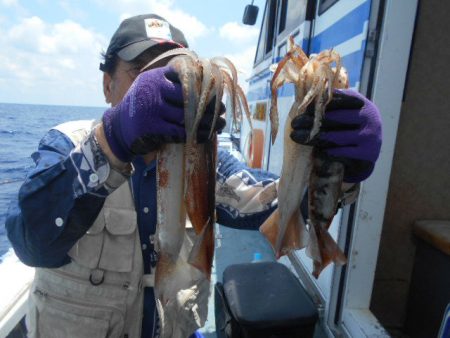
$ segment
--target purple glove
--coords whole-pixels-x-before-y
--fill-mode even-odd
[[[151,151],[157,150],[163,143],[177,143],[185,141],[185,135],[183,100],[182,88],[177,73],[169,66],[145,71],[136,78],[123,99],[118,105],[107,110],[102,117],[107,142],[115,156],[124,162],[130,162],[135,155],[143,155]],[[201,143],[207,139],[212,124],[215,98],[214,97],[208,105],[204,116],[200,123],[198,133],[198,139]],[[214,129],[220,132],[226,124],[224,118],[218,118]],[[222,113],[226,110],[222,104]]]
[[[345,165],[345,172],[344,181],[350,183],[358,183],[370,176],[380,152],[382,136],[380,113],[375,105],[369,100],[354,90],[336,90],[331,101],[327,106],[320,132],[309,142],[307,141],[313,122],[312,114],[304,114],[297,117],[292,121],[292,129],[291,138],[298,143],[312,145],[329,156]]]

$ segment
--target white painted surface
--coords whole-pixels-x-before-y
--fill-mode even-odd
[[[343,334],[347,337],[355,338],[359,337],[376,338],[386,338],[391,337],[380,324],[370,311],[371,310],[365,309],[354,309],[352,310],[345,310],[343,316],[343,324],[342,328]]]
[[[383,120],[383,146],[374,172],[370,178],[364,182],[358,202],[354,227],[351,251],[349,258],[346,292],[344,305],[346,309],[369,309],[372,290],[387,195],[398,124],[413,31],[417,4],[417,0],[397,0],[395,1],[387,1],[386,5],[383,28],[381,33],[379,54],[373,89],[373,100],[380,110]]]
[[[3,257],[3,261],[0,265],[0,338],[6,337],[22,318],[25,315],[27,307],[28,291],[34,276],[34,269],[22,264],[15,255],[11,248],[10,251]]]

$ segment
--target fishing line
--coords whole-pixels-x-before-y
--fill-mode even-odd
[[[3,181],[0,181],[0,186],[3,185],[15,183],[19,182],[23,182],[25,179],[26,178],[22,178],[20,179],[11,179],[9,180],[7,179]]]

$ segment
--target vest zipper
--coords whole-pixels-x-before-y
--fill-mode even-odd
[[[33,293],[38,296],[42,298],[44,298],[50,301],[51,301],[52,298],[57,301],[63,303],[70,303],[84,307],[89,307],[106,310],[111,310],[115,312],[119,312],[123,319],[125,319],[125,314],[123,310],[114,306],[101,304],[101,305],[91,303],[87,302],[81,302],[72,298],[64,298],[59,296],[52,293],[50,293],[45,290],[36,287]]]

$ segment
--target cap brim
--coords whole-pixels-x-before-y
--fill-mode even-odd
[[[127,46],[121,49],[117,54],[122,60],[126,61],[130,61],[134,59],[142,53],[148,49],[154,46],[162,44],[172,44],[176,47],[180,47],[182,46],[172,41],[158,41],[149,39],[149,40],[140,41]]]
[[[157,44],[157,42],[152,40],[146,40],[138,42],[129,45],[121,49],[117,54],[122,60],[126,61],[130,61],[134,59],[139,55],[149,48]]]

